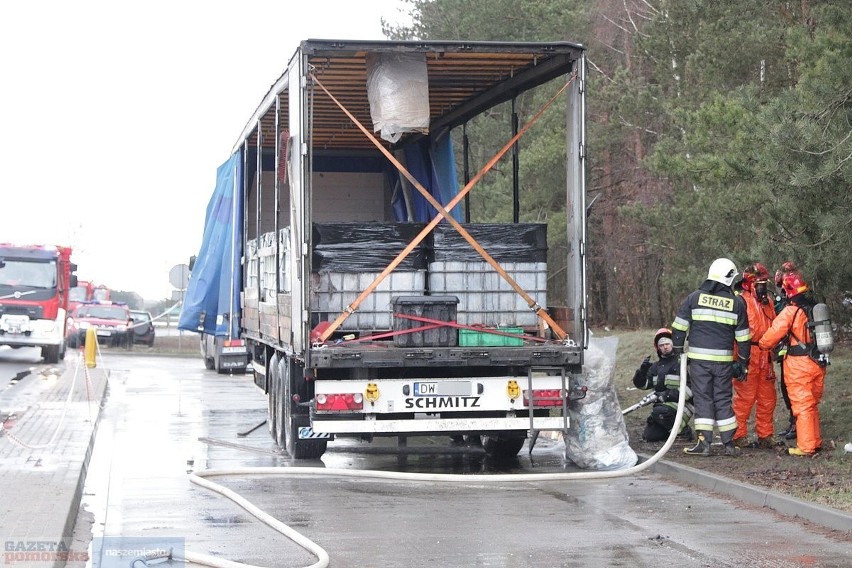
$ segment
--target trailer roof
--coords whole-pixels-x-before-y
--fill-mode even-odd
[[[301,54],[305,55],[318,79],[368,129],[372,128],[367,95],[367,54],[373,52],[422,53],[426,55],[430,95],[431,130],[457,126],[496,104],[509,100],[520,93],[570,72],[584,49],[582,45],[568,42],[535,43],[517,42],[403,41],[325,40],[311,39],[302,42],[291,62],[291,66]],[[313,145],[315,149],[375,149],[372,145],[327,95],[317,88],[313,104]],[[262,147],[271,149],[275,143],[275,97],[288,89],[286,70],[271,87],[250,119],[234,147],[235,152],[247,139],[252,147],[256,145],[256,125],[259,119],[262,126]],[[282,114],[287,115],[288,97],[281,97]]]

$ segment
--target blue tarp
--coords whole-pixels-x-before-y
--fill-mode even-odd
[[[457,195],[459,190],[454,161],[452,141],[448,133],[437,137],[429,136],[407,145],[403,148],[406,168],[439,203],[446,205]],[[437,213],[436,209],[414,188],[410,188],[410,210],[405,214],[407,207],[399,192],[395,192],[393,205],[397,221],[411,220],[417,222],[429,222]],[[449,212],[457,221],[462,221],[462,209],[460,203]],[[399,174],[394,170],[393,182],[400,178]]]
[[[241,281],[240,259],[242,255],[242,190],[243,182],[241,154],[237,152],[218,168],[216,186],[207,208],[202,244],[191,273],[178,325],[179,329],[235,338],[239,336],[240,307],[239,296]]]

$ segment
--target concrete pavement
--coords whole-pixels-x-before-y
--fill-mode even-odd
[[[64,566],[72,535],[101,408],[108,386],[108,370],[103,368],[85,369],[76,353],[71,353],[60,376],[43,375],[40,395],[34,403],[5,424],[4,434],[0,439],[0,473],[4,482],[0,504],[0,540],[4,541],[5,563],[26,566]],[[752,504],[765,507],[836,530],[852,531],[852,515],[723,478],[703,471],[663,460],[653,466],[652,471],[680,481],[695,484]],[[76,556],[86,551],[70,550],[73,560],[80,561]],[[26,558],[36,562],[14,562]]]
[[[102,368],[86,369],[77,353],[69,353],[65,367],[44,367],[37,378],[39,395],[28,407],[21,409],[2,409],[4,422],[0,437],[0,477],[2,484],[0,503],[0,539],[4,543],[3,562],[7,565],[64,567],[69,554],[73,557],[87,551],[70,551],[70,544],[84,484],[86,470],[91,454],[102,402],[107,391],[108,373]]]

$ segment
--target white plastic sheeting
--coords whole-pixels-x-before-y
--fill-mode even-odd
[[[403,133],[413,131],[428,132],[430,113],[428,76],[425,54],[411,53],[372,53],[367,56],[367,86],[373,129],[383,139],[393,143],[397,142]]]
[[[619,470],[637,465],[638,457],[630,445],[621,409],[614,387],[614,374],[618,337],[592,338],[586,353],[582,376],[578,380],[578,387],[587,386],[587,396],[569,406],[569,414],[572,426],[565,437],[566,457],[582,469],[603,470]]]

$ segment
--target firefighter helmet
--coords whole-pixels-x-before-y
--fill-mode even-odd
[[[799,294],[806,292],[810,289],[808,285],[804,280],[800,272],[796,271],[785,273],[782,280],[783,289],[788,298],[791,298]]]
[[[742,285],[743,289],[749,291],[754,290],[754,285],[757,283],[767,283],[769,279],[769,275],[768,271],[762,263],[757,262],[744,267],[743,274]]]
[[[659,343],[661,339],[667,339],[670,343],[672,340],[672,333],[670,329],[666,328],[660,328],[655,334],[653,344],[658,356],[662,356],[659,347]]]
[[[730,259],[724,258],[719,258],[712,263],[709,269],[707,279],[715,281],[723,284],[730,287],[734,279],[738,274],[737,267]]]
[[[799,271],[794,261],[785,261],[781,266],[776,272],[774,281],[777,288],[782,288],[783,284],[783,278],[785,274]]]

